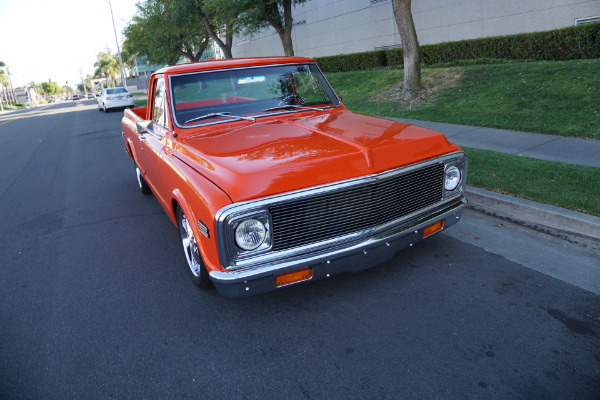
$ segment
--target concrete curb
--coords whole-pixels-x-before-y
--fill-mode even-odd
[[[494,192],[468,186],[466,192],[470,208],[476,211],[495,216],[509,221],[583,246],[588,248],[600,250],[600,218],[582,213]]]

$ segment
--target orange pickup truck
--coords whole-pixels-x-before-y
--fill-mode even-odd
[[[213,284],[223,296],[243,297],[275,290],[291,285],[367,269],[391,259],[398,251],[454,224],[460,219],[467,201],[464,193],[468,160],[463,151],[438,132],[385,119],[356,114],[346,109],[313,60],[299,57],[272,57],[201,62],[163,68],[151,76],[147,107],[125,110],[122,126],[125,148],[133,160],[140,190],[145,194],[153,193],[179,231],[188,270],[193,281],[202,288]]]

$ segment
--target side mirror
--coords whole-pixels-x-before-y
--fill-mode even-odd
[[[150,120],[145,120],[136,123],[137,132],[140,136],[141,135],[145,133],[148,133],[148,129],[149,125],[153,122]]]

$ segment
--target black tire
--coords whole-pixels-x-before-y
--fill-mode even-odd
[[[197,244],[196,239],[185,214],[181,208],[178,208],[178,226],[179,234],[183,249],[184,254],[187,264],[187,270],[194,284],[200,288],[204,289],[210,287],[210,281],[208,273],[205,266]]]
[[[105,113],[108,113],[109,111],[109,109],[105,106],[107,105],[103,104],[103,108]]]
[[[152,193],[150,188],[142,174],[141,171],[137,165],[135,165],[135,169],[139,188],[142,194],[147,195],[151,194]]]

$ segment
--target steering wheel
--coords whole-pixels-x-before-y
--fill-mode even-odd
[[[295,100],[294,104],[303,104],[305,103],[305,99],[301,96],[298,94],[291,94],[282,99],[279,103],[278,106],[286,105],[290,105],[293,103],[289,102],[290,98]]]

